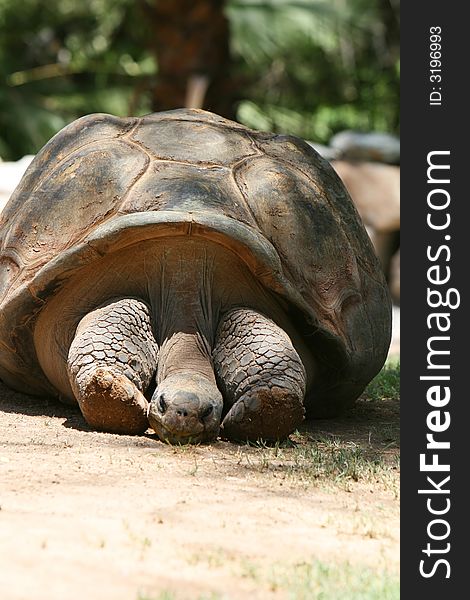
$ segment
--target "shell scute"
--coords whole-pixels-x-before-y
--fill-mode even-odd
[[[314,190],[307,180],[294,171],[289,166],[269,157],[265,157],[248,162],[237,174],[237,178],[246,190],[254,217],[260,229],[278,251],[285,270],[309,303],[316,305],[317,310],[327,311],[336,304],[340,291],[346,287],[358,289],[360,282],[354,255],[343,231],[323,197]]]
[[[188,125],[187,121],[164,119],[153,123],[149,126],[141,126],[136,128],[129,138],[143,147],[153,156],[159,159],[192,163],[230,165],[247,156],[259,153],[248,136],[239,131],[234,130],[210,123],[193,122]]]
[[[261,133],[255,136],[257,146],[269,156],[276,159],[309,181],[311,187],[317,191],[317,197],[321,196],[328,205],[328,209],[338,222],[354,252],[361,259],[361,263],[371,274],[377,271],[378,265],[370,240],[362,224],[361,219],[344,186],[339,177],[328,162],[301,139],[288,135],[272,135]]]
[[[108,141],[123,135],[135,125],[136,119],[121,119],[105,114],[96,114],[83,117],[75,121],[57,133],[39,152],[26,171],[20,183],[12,195],[0,216],[0,230],[3,223],[15,219],[19,208],[22,204],[26,195],[32,194],[36,188],[42,185],[43,181],[47,180],[51,174],[51,167],[60,168],[61,161],[66,160],[71,154],[80,150],[84,152],[89,145]]]
[[[36,269],[64,250],[82,239],[90,229],[101,222],[118,208],[135,178],[146,169],[148,160],[144,154],[136,152],[129,153],[129,147],[122,142],[113,141],[90,146],[74,152],[30,193],[17,200],[18,212],[5,231],[2,237],[2,251],[12,248],[20,255],[22,263],[29,269]]]
[[[120,213],[129,213],[146,211],[150,210],[181,211],[222,214],[255,227],[256,223],[253,219],[250,212],[246,210],[241,193],[231,175],[231,170],[224,168],[208,168],[195,165],[155,161],[144,175],[136,184],[120,208]]]

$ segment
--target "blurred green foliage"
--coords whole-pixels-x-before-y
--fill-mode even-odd
[[[226,11],[230,21],[234,76],[240,80],[238,119],[255,128],[293,133],[312,140],[325,142],[337,131],[348,128],[397,132],[399,67],[396,34],[390,35],[391,29],[398,28],[393,0],[227,0]],[[93,112],[109,112],[117,115],[144,114],[151,111],[151,86],[158,69],[157,61],[150,51],[152,31],[141,6],[156,0],[89,0],[83,3],[72,0],[0,0],[0,158],[13,161],[28,153],[35,153],[55,132],[78,116]]]
[[[399,12],[392,0],[233,0],[228,6],[232,29],[232,44],[235,56],[244,61],[244,70],[248,75],[255,74],[255,84],[249,85],[245,100],[240,103],[239,119],[255,128],[292,133],[313,141],[327,142],[335,132],[345,129],[372,130],[398,133],[399,119]]]
[[[2,80],[0,91],[0,156],[4,159],[15,159],[27,153],[35,153],[55,132],[77,117],[90,112],[108,112],[119,115],[126,115],[138,82],[155,72],[155,62],[143,43],[145,22],[134,0],[90,0],[84,3],[73,0],[0,0],[0,76]],[[136,113],[150,112],[150,103],[143,98],[136,109]]]

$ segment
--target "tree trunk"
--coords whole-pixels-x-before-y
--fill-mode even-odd
[[[154,37],[152,41],[158,64],[158,75],[156,85],[153,91],[153,110],[158,111],[184,107],[193,108],[205,108],[228,118],[234,118],[234,87],[230,75],[229,28],[224,12],[224,0],[155,0],[150,12]]]

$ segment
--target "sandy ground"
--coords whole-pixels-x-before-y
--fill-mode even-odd
[[[346,562],[394,572],[398,571],[398,498],[389,486],[358,481],[346,486],[303,480],[290,476],[288,465],[279,463],[261,449],[220,442],[207,446],[172,448],[157,441],[150,433],[136,437],[90,432],[77,410],[49,401],[29,398],[13,392],[0,384],[0,597],[4,600],[73,600],[158,598],[164,590],[173,592],[177,598],[200,598],[212,593],[227,599],[250,598],[288,598],[286,589],[270,583],[269,572],[318,559],[330,564]],[[316,431],[327,426],[335,435],[355,437],[367,444],[379,416],[351,413],[343,422],[318,422],[312,427]]]

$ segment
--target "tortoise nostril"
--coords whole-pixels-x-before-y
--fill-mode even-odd
[[[200,417],[201,419],[205,419],[210,415],[212,414],[214,406],[211,404],[206,407],[206,409],[201,413]]]
[[[161,394],[157,402],[157,408],[161,415],[162,413],[162,415],[166,412],[167,408],[167,405],[165,401],[164,396],[165,395]]]
[[[176,414],[179,416],[187,417],[188,415],[188,411],[185,409],[181,409],[176,411]]]

